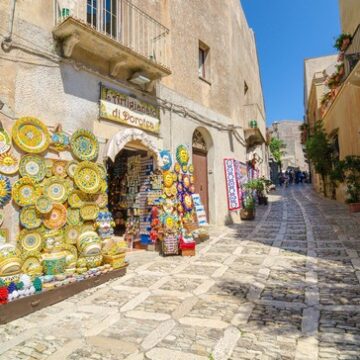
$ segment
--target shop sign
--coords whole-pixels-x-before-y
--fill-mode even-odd
[[[117,122],[133,127],[139,128],[146,131],[154,133],[159,133],[160,128],[159,111],[158,107],[148,103],[144,102],[115,90],[102,86],[101,85],[100,104],[100,118],[111,120]]]

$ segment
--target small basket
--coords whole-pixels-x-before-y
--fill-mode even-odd
[[[125,263],[125,258],[126,252],[114,255],[104,255],[103,258],[104,262],[111,265],[114,269],[116,269],[122,267]]]

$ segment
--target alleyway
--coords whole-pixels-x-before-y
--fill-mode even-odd
[[[162,258],[152,253],[132,256],[128,276],[82,293],[63,302],[14,322],[0,328],[0,359],[64,359],[81,360],[90,359],[165,360],[254,359],[360,359],[360,218],[349,214],[345,207],[329,200],[322,200],[306,186],[293,187],[271,196],[271,204],[258,210],[257,221],[217,229],[210,240],[200,245],[196,258],[169,257]]]

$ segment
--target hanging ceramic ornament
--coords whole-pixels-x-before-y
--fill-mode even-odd
[[[184,208],[186,212],[188,212],[192,211],[193,207],[194,207],[193,202],[192,196],[189,194],[185,194],[183,198],[183,199],[182,203]]]
[[[59,152],[64,151],[68,149],[70,145],[70,140],[68,135],[62,130],[62,127],[59,123],[51,137],[51,147],[55,150]]]
[[[193,164],[191,164],[188,166],[188,170],[190,174],[193,174],[194,172],[194,168]]]
[[[166,188],[170,188],[173,184],[174,180],[173,175],[170,171],[164,171],[163,174],[163,183]]]
[[[11,145],[11,140],[9,135],[5,129],[1,126],[0,129],[0,154],[2,154],[6,152],[10,149]]]
[[[181,165],[179,163],[175,163],[174,167],[174,171],[177,173],[180,173],[181,169]]]
[[[87,130],[83,129],[78,129],[80,130],[75,131],[71,138],[70,145],[71,143],[71,149],[75,157],[81,160],[85,161],[89,161],[93,160],[97,157],[99,149],[99,145],[97,140],[93,133]]]
[[[35,118],[31,117],[24,117],[18,119],[15,123],[12,130],[12,136],[15,143],[20,149],[26,152],[33,153],[41,153],[45,151],[48,147],[50,143],[50,135],[46,126],[39,120]]]
[[[165,171],[169,171],[171,169],[172,165],[172,158],[171,154],[169,150],[162,150],[161,152],[160,150],[160,155],[162,164],[161,165],[161,169]]]
[[[181,166],[187,165],[189,160],[189,153],[187,147],[184,145],[180,145],[177,147],[176,154],[176,158],[178,162]]]
[[[8,151],[9,152],[2,153],[0,156],[0,172],[6,175],[10,175],[15,173],[18,171],[19,167],[19,161],[13,154]]]

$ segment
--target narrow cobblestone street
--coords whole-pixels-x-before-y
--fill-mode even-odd
[[[0,327],[0,359],[57,359],[150,360],[307,359],[360,359],[360,218],[349,214],[346,207],[333,201],[322,199],[307,186],[293,186],[270,196],[269,206],[259,208],[256,221],[215,229],[210,240],[200,245],[194,258],[171,257],[163,258],[154,253],[131,254],[129,271],[126,276],[82,293],[56,305]]]

